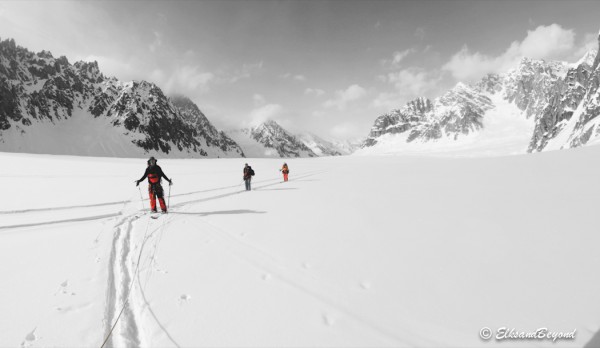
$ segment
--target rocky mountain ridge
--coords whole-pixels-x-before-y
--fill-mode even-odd
[[[597,138],[600,140],[600,130],[598,118],[600,111],[600,68],[598,51],[594,50],[586,53],[576,64],[523,58],[516,68],[504,74],[491,74],[484,77],[480,82],[471,86],[460,83],[442,96],[432,101],[425,98],[418,98],[409,102],[403,107],[380,116],[376,120],[362,147],[372,147],[377,145],[384,135],[404,134],[406,142],[425,143],[442,139],[459,140],[470,134],[477,133],[483,130],[484,122],[498,106],[497,100],[510,103],[519,109],[523,118],[531,119],[534,125],[529,144],[523,148],[523,152],[537,152],[547,150],[582,146]]]
[[[184,97],[169,99],[157,85],[144,81],[123,82],[105,76],[100,72],[97,62],[77,62],[71,65],[66,57],[55,58],[47,51],[35,53],[16,45],[13,39],[0,41],[0,150],[8,151],[99,156],[137,157],[152,154],[173,157],[237,157],[244,156],[242,149],[224,133],[216,130],[196,105]],[[35,138],[44,138],[45,133],[54,133],[55,143],[48,147],[48,140],[36,142]],[[68,128],[70,132],[60,131],[60,127]]]

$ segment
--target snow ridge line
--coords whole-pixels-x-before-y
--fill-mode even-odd
[[[51,211],[55,211],[73,209],[82,208],[99,207],[113,205],[124,204],[129,202],[129,200],[124,200],[126,201],[121,201],[101,203],[96,204],[80,205],[70,206],[56,207],[42,208],[28,209],[20,210],[4,211],[0,211],[0,215],[9,214],[15,214],[35,212]]]
[[[4,226],[0,226],[0,230],[15,229],[13,228],[31,227],[49,225],[56,224],[74,222],[90,221],[95,220],[103,219],[122,215],[122,212],[118,211],[120,212],[115,213],[99,215],[70,219],[59,220],[53,221],[49,221],[36,223],[22,224]]]

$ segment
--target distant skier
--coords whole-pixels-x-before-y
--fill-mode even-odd
[[[280,170],[283,174],[284,182],[287,182],[288,180],[289,169],[287,163],[284,163],[281,169]]]
[[[169,183],[169,185],[172,185],[172,181],[164,174],[160,166],[156,165],[157,161],[154,157],[150,157],[150,158],[147,162],[148,165],[144,174],[142,178],[136,181],[136,186],[138,186],[147,176],[149,184],[148,189],[150,198],[151,212],[157,212],[156,203],[156,198],[158,198],[161,209],[163,213],[167,213],[167,208],[164,199],[164,193],[163,188],[161,184],[161,179],[164,177]]]
[[[245,183],[245,187],[247,191],[250,191],[251,189],[251,182],[252,176],[256,175],[255,174],[252,168],[246,163],[244,168],[243,171],[243,179]]]

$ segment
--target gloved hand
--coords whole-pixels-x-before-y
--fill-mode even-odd
[[[170,187],[173,183],[172,178],[169,182]]]
[[[138,184],[141,183],[137,180],[133,181],[136,183],[136,187],[140,185]]]

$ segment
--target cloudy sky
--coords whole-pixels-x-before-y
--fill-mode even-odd
[[[41,1],[0,1],[0,39],[14,38],[18,44],[34,51],[49,50],[56,56],[64,55],[72,62],[79,60],[97,60],[103,73],[125,80],[147,80],[155,83],[169,94],[182,93],[194,100],[216,126],[224,129],[245,127],[272,118],[293,131],[309,131],[324,137],[344,139],[365,136],[377,116],[418,96],[436,97],[459,81],[472,82],[489,72],[501,72],[513,66],[522,57],[577,61],[588,48],[596,48],[600,14],[600,2],[596,1],[288,1],[256,1],[105,1]]]

